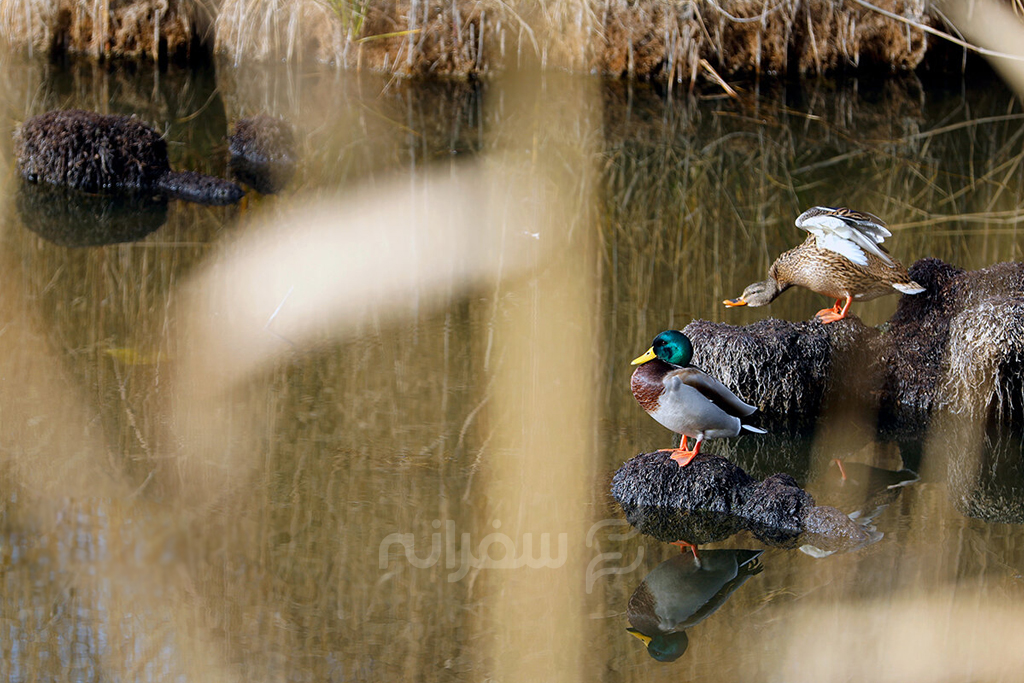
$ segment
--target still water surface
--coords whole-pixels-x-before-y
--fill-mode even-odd
[[[228,122],[264,111],[294,123],[302,161],[289,187],[277,197],[251,194],[241,207],[213,208],[170,202],[161,226],[135,243],[76,248],[59,245],[25,227],[9,136],[0,136],[0,279],[0,370],[0,678],[13,681],[186,680],[512,680],[545,671],[544,680],[1019,680],[1022,662],[972,629],[1021,615],[990,610],[1021,604],[1024,537],[1021,525],[968,517],[952,503],[944,466],[926,448],[875,442],[866,416],[824,419],[814,436],[738,462],[757,477],[788,470],[823,502],[854,511],[876,491],[837,490],[832,457],[895,472],[908,465],[922,477],[872,503],[882,540],[860,551],[816,559],[795,550],[767,549],[727,601],[688,631],[690,647],[675,663],[656,662],[627,631],[627,602],[646,574],[679,550],[629,533],[607,491],[613,470],[636,453],[672,445],[671,435],[643,413],[628,391],[630,362],[657,332],[700,318],[744,324],[769,316],[804,320],[828,302],[807,291],[790,291],[767,309],[726,310],[720,303],[763,275],[776,255],[803,240],[792,219],[808,205],[844,205],[877,213],[892,225],[891,252],[906,264],[930,255],[969,269],[1021,258],[1023,114],[1019,101],[993,78],[947,87],[909,79],[745,86],[740,100],[553,77],[542,83],[409,84],[324,69],[197,72],[52,64],[2,56],[0,129],[57,106],[136,114],[167,133],[172,167],[225,175]],[[228,378],[180,369],[212,342],[189,332],[194,277],[212,289],[251,283],[222,283],[208,264],[243,253],[247,234],[306,204],[375,191],[381,213],[491,164],[541,177],[556,207],[510,190],[487,195],[478,229],[503,231],[497,259],[482,278],[465,279],[462,258],[405,298],[398,312],[372,302],[349,317],[325,315],[301,341],[273,329],[274,316],[296,302],[291,289],[262,304],[266,324],[244,332],[276,347],[270,358]],[[884,323],[897,303],[892,297],[853,307],[868,325]],[[378,264],[379,289],[394,279],[387,252],[358,255]],[[519,220],[513,206],[534,202],[550,220]],[[342,236],[358,222],[341,204],[333,228]],[[715,548],[759,548],[741,535]],[[428,251],[429,237],[413,228],[407,238]],[[729,453],[730,443],[708,443],[707,451]]]

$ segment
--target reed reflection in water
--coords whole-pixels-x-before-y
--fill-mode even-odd
[[[764,552],[765,570],[693,631],[687,655],[669,666],[652,660],[625,630],[627,601],[642,574],[678,551],[609,526],[586,538],[595,523],[618,516],[606,493],[610,472],[634,453],[666,445],[667,434],[638,409],[628,392],[629,360],[658,331],[701,317],[743,323],[769,315],[802,320],[822,306],[813,294],[792,291],[762,311],[726,312],[718,303],[762,276],[775,255],[802,238],[790,223],[802,207],[840,202],[880,214],[894,227],[893,252],[906,263],[930,254],[971,269],[1019,255],[1021,105],[997,85],[947,94],[909,80],[746,91],[745,100],[663,98],[651,89],[552,79],[534,89],[504,84],[419,88],[317,72],[272,71],[255,86],[237,74],[222,72],[223,98],[200,78],[186,106],[168,97],[176,154],[193,154],[215,172],[227,120],[261,107],[292,119],[303,133],[303,162],[289,191],[277,198],[251,197],[245,213],[172,204],[166,225],[136,244],[73,250],[49,244],[4,212],[0,408],[3,508],[0,673],[10,679],[366,680],[397,679],[820,680],[823,671],[938,681],[940,670],[996,681],[1018,671],[1013,631],[991,636],[1016,617],[1022,556],[1020,528],[966,517],[950,503],[941,466],[907,489],[876,518],[885,539],[861,552],[818,560],[776,549]],[[491,533],[504,533],[521,551],[525,534],[567,534],[567,562],[556,569],[472,569],[457,582],[446,559],[418,569],[394,546],[380,569],[380,544],[390,533],[412,534],[421,558],[449,521],[476,546]],[[115,111],[179,76],[61,72],[29,62],[4,70],[5,120],[12,123],[59,99],[94,108],[104,83]],[[782,466],[813,482],[847,433],[836,419],[810,445],[759,452],[749,468],[769,473]],[[854,458],[897,471],[903,445],[862,440]],[[871,324],[885,320],[893,299],[866,304],[858,313]],[[5,141],[4,202],[12,199],[9,142]],[[599,556],[608,572],[587,585],[587,567]],[[912,643],[928,660],[910,659],[892,641]]]

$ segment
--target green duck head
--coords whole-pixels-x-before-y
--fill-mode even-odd
[[[680,331],[668,330],[659,334],[654,340],[650,349],[643,355],[633,360],[631,364],[636,365],[648,362],[656,358],[673,365],[684,367],[689,364],[693,356],[693,347],[689,338]]]
[[[688,637],[685,631],[681,631],[657,635],[653,637],[644,634],[634,628],[626,628],[627,632],[642,641],[645,645],[650,656],[658,661],[667,662],[675,661],[684,654],[688,646]]]

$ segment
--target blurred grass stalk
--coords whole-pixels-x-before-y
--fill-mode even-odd
[[[221,508],[232,494],[244,495],[254,466],[255,445],[231,443],[223,414],[232,390],[269,363],[326,336],[342,337],[369,320],[393,326],[444,294],[487,286],[518,301],[511,316],[498,321],[494,339],[505,359],[497,373],[495,409],[502,425],[484,496],[502,530],[520,549],[527,534],[533,537],[533,557],[538,555],[541,535],[568,535],[569,561],[560,568],[488,572],[500,598],[481,626],[493,640],[501,680],[542,680],[555,671],[574,681],[582,663],[582,585],[584,544],[593,461],[595,314],[595,287],[589,224],[581,224],[594,216],[593,132],[601,111],[591,82],[574,78],[547,89],[538,74],[519,76],[504,101],[517,108],[496,152],[482,161],[381,185],[356,197],[311,203],[303,198],[262,224],[250,225],[236,244],[229,244],[190,284],[179,309],[190,324],[181,332],[179,376],[175,398],[178,431],[186,443],[180,465],[182,503],[190,510]],[[235,424],[231,432],[257,434]]]
[[[552,552],[557,555],[559,535],[568,536],[566,563],[558,568],[505,570],[491,579],[500,583],[488,630],[495,632],[496,679],[501,681],[584,680],[587,635],[584,614],[585,541],[590,515],[588,502],[599,454],[593,428],[596,421],[595,378],[600,350],[596,306],[595,235],[597,175],[593,167],[601,108],[593,80],[556,78],[545,89],[538,73],[517,76],[505,101],[516,101],[520,114],[510,117],[513,129],[502,132],[509,140],[505,153],[512,159],[523,158],[522,148],[531,147],[531,160],[526,163],[531,175],[548,180],[542,212],[528,229],[544,244],[545,262],[525,279],[504,285],[519,303],[499,324],[495,333],[507,354],[499,370],[495,392],[496,414],[503,415],[486,493],[491,515],[521,551],[527,537],[532,539],[532,556],[538,556],[542,535],[550,535]]]
[[[987,59],[1003,78],[1020,96],[1024,97],[1024,32],[1024,27],[1013,9],[1006,4],[992,0],[973,0],[966,2],[959,0],[943,0],[941,5],[949,18],[971,42],[994,54],[986,54]]]

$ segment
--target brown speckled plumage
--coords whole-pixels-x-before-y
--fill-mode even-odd
[[[840,299],[851,296],[859,302],[898,292],[893,285],[918,286],[910,277],[905,267],[894,258],[892,267],[873,254],[867,253],[868,265],[864,267],[856,265],[840,254],[817,247],[815,236],[811,235],[800,245],[780,255],[769,270],[769,276],[778,282],[780,292],[790,286],[797,285],[834,299]]]
[[[768,279],[749,285],[740,297],[722,302],[729,307],[748,305],[753,307],[767,305],[790,286],[798,285],[837,300],[833,308],[820,310],[815,317],[825,325],[845,318],[852,301],[873,299],[890,293],[919,294],[925,289],[910,278],[906,268],[883,249],[880,244],[892,234],[882,221],[874,215],[843,208],[813,207],[797,217],[795,226],[811,234],[801,245],[782,254],[770,267]]]

